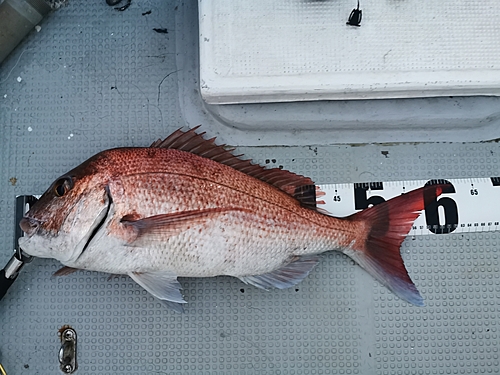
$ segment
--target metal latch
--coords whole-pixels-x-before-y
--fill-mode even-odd
[[[60,338],[61,342],[61,347],[59,353],[59,357],[60,367],[61,371],[67,374],[70,374],[76,371],[78,367],[76,358],[77,352],[77,336],[76,332],[72,327],[68,326],[63,326],[59,331]]]

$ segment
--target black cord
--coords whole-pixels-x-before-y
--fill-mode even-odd
[[[11,278],[7,278],[5,274],[5,270],[3,268],[0,272],[0,300],[5,296],[8,290],[13,283],[16,279],[17,275],[15,277]]]

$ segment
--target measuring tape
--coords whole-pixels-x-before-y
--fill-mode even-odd
[[[451,184],[436,200],[427,206],[425,210],[416,220],[409,234],[414,235],[482,232],[500,230],[500,177],[485,178],[454,179],[442,180],[424,180],[381,182],[330,184],[322,184],[318,185],[327,196],[321,197],[326,203],[320,206],[330,212],[333,216],[344,217],[404,193],[421,187],[427,184],[444,183]]]

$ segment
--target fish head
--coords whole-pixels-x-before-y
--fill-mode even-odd
[[[32,205],[19,224],[25,235],[19,239],[19,246],[23,251],[32,256],[56,259],[66,264],[71,262],[78,258],[91,238],[94,231],[98,229],[104,221],[109,211],[111,200],[108,189],[109,175],[106,171],[103,155],[97,155],[55,180],[47,190],[34,205]]]

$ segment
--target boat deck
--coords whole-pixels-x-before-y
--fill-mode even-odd
[[[196,2],[136,0],[123,12],[115,11],[103,1],[73,0],[41,21],[41,31],[32,33],[0,66],[0,265],[4,265],[11,258],[14,240],[14,212],[16,195],[41,194],[55,178],[101,150],[122,146],[145,146],[181,127],[188,128],[201,124],[208,135],[235,147],[255,162],[309,176],[319,184],[499,177],[500,144],[491,140],[499,137],[498,97],[472,97],[219,105],[204,103],[200,93],[198,58],[198,19]],[[318,266],[295,288],[266,292],[229,277],[180,280],[187,303],[184,315],[171,312],[128,277],[82,271],[63,277],[51,277],[61,264],[51,259],[37,259],[27,265],[0,304],[0,360],[8,374],[54,374],[58,372],[59,328],[70,324],[78,333],[78,373],[83,374],[485,374],[498,373],[500,325],[500,236],[498,231],[473,232],[408,236],[401,249],[407,268],[425,300],[426,307],[414,307],[397,298],[344,255],[334,252],[326,253]],[[304,5],[323,2],[306,0]]]

